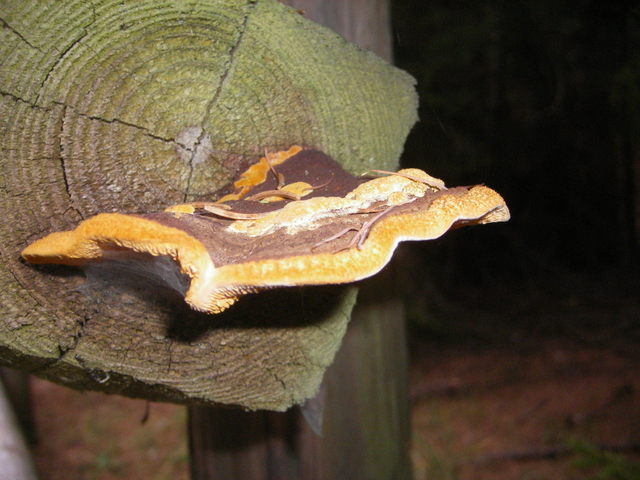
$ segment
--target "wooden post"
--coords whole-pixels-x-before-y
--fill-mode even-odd
[[[191,312],[184,302],[160,291],[144,276],[119,285],[123,275],[111,275],[106,282],[73,268],[35,267],[21,261],[20,252],[31,242],[51,232],[71,229],[84,219],[101,212],[150,213],[190,199],[208,200],[237,173],[265,152],[300,144],[324,151],[357,175],[371,168],[394,169],[410,126],[415,122],[417,104],[412,78],[273,0],[187,0],[179,2],[136,0],[83,2],[35,0],[31,2],[0,2],[0,209],[6,221],[0,224],[0,362],[65,385],[155,400],[189,403],[237,405],[250,409],[282,411],[312,395],[340,343],[354,299],[353,292],[317,288],[301,310],[299,301],[287,302],[285,292],[275,291],[245,300],[235,308],[214,317]]]
[[[285,298],[291,294],[278,289],[240,301],[236,308],[215,316],[199,314],[142,279],[121,286],[85,278],[78,269],[27,265],[19,254],[29,243],[51,232],[72,229],[81,221],[101,212],[150,213],[182,201],[209,199],[236,174],[265,152],[300,144],[323,150],[355,175],[373,168],[394,169],[408,131],[416,120],[417,102],[413,78],[273,0],[185,0],[166,3],[151,0],[0,2],[0,207],[5,219],[0,228],[0,363],[69,386],[162,401],[282,411],[312,395],[341,341],[354,300],[354,288],[317,287],[300,302]],[[327,378],[326,436],[322,443],[292,417],[258,413],[247,416],[247,426],[242,426],[242,412],[224,412],[214,439],[192,437],[192,444],[251,449],[271,466],[257,469],[277,478],[333,474],[316,465],[346,465],[339,449],[349,450],[361,467],[352,478],[406,471],[404,386],[402,314],[395,300],[362,290],[365,301],[351,323],[356,337],[345,339],[342,357]],[[335,18],[360,27],[343,32],[353,40],[379,22],[380,2],[333,2]],[[219,412],[193,413],[192,428]],[[231,463],[243,467],[249,459],[231,452]],[[303,2],[310,16],[315,2]],[[235,431],[228,431],[231,414]]]
[[[302,479],[321,480],[360,479],[365,480],[408,479],[412,477],[409,456],[409,422],[407,392],[407,352],[403,306],[394,285],[392,268],[379,276],[362,283],[359,298],[341,348],[325,376],[323,388],[324,398],[323,437],[317,436],[305,422],[297,408],[282,414],[271,412],[246,412],[207,407],[189,407],[189,427],[192,480],[275,480]],[[304,10],[304,15],[337,31],[348,39],[391,60],[390,24],[388,0],[328,1],[290,1],[282,2]]]

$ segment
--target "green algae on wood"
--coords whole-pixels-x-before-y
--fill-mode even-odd
[[[27,267],[18,261],[18,252],[31,240],[50,231],[67,229],[83,218],[101,211],[150,212],[164,205],[208,197],[257,155],[295,143],[324,150],[356,174],[371,168],[394,168],[408,130],[416,119],[416,100],[411,77],[272,0],[246,1],[49,1],[0,2],[0,206],[7,219],[0,230],[0,283],[2,287],[0,337],[5,363],[22,364],[50,379],[73,386],[168,400],[235,403],[254,408],[282,409],[310,395],[340,342],[336,325],[321,348],[315,351],[313,333],[325,330],[322,318],[292,330],[285,320],[279,328],[260,325],[232,330],[236,344],[223,339],[229,331],[203,327],[196,318],[189,321],[196,338],[181,336],[168,309],[127,297],[117,305],[105,297],[98,304],[77,289],[83,280],[68,271],[41,272]],[[244,373],[237,383],[223,384],[244,366],[233,362],[244,351],[254,358],[274,345],[279,344],[267,368]],[[351,299],[342,301],[335,318],[346,324]],[[108,372],[109,380],[101,384],[90,372]],[[196,361],[216,366],[212,374],[197,368]],[[301,344],[307,345],[294,360],[288,356]],[[265,385],[260,395],[253,391],[262,379]]]

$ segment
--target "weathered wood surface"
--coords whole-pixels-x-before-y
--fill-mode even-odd
[[[381,275],[360,283],[360,293],[342,345],[326,374],[323,385],[324,411],[322,425],[323,437],[317,436],[302,417],[298,408],[285,413],[232,411],[207,407],[189,407],[189,426],[192,478],[196,480],[215,478],[219,480],[342,480],[400,480],[412,478],[409,456],[409,418],[407,388],[407,350],[404,313],[393,269],[388,267]],[[373,50],[389,60],[391,51],[388,0],[357,0],[346,2],[335,0],[289,0],[285,3],[304,10],[305,15],[328,26],[344,35],[348,39]]]
[[[196,314],[162,294],[150,299],[136,288],[105,288],[98,282],[87,283],[75,269],[30,267],[19,260],[19,252],[27,243],[51,231],[69,229],[80,220],[101,211],[144,212],[189,199],[207,198],[266,148],[273,150],[295,143],[321,148],[357,174],[372,167],[393,168],[405,137],[416,116],[412,78],[272,0],[114,1],[0,1],[0,207],[4,219],[0,228],[0,362],[69,386],[167,401],[239,404],[251,408],[284,409],[312,394],[340,342],[353,300],[353,290],[329,288],[276,292],[245,300],[227,316],[213,317]]]

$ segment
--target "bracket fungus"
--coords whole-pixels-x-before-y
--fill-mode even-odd
[[[349,283],[374,275],[387,264],[399,242],[407,240],[431,240],[458,226],[506,221],[510,212],[500,194],[485,186],[446,188],[443,182],[417,169],[405,169],[398,172],[381,172],[384,176],[374,178],[351,176],[335,161],[320,151],[293,146],[289,150],[266,155],[241,174],[231,187],[231,192],[214,202],[198,202],[171,206],[163,212],[140,215],[113,213],[100,214],[80,223],[75,230],[53,233],[33,243],[23,250],[22,256],[31,263],[52,263],[73,265],[122,259],[141,254],[169,257],[182,281],[168,283],[183,293],[186,301],[193,309],[214,314],[224,311],[245,294],[275,287]]]

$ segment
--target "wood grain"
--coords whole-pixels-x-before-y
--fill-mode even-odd
[[[324,150],[356,174],[374,167],[392,169],[417,112],[412,78],[273,0],[139,1],[41,1],[0,3],[0,162],[0,208],[5,218],[0,227],[0,358],[2,362],[69,386],[166,401],[239,404],[249,408],[283,409],[313,394],[339,343],[353,300],[353,291],[315,293],[285,292],[274,309],[271,296],[255,307],[274,314],[252,323],[250,310],[221,322],[179,310],[163,292],[149,299],[143,281],[138,290],[87,282],[76,269],[30,267],[19,260],[19,252],[31,241],[53,231],[69,229],[88,216],[104,211],[131,213],[156,211],[167,205],[192,200],[207,200],[237,172],[268,149],[281,149],[295,143]],[[301,324],[298,305],[309,296],[321,298],[326,294],[335,300],[316,317],[308,307]]]

